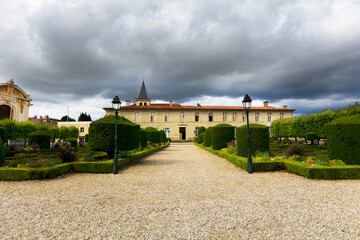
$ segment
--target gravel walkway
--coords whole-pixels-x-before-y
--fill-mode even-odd
[[[0,239],[171,239],[175,238],[188,239],[360,239],[360,181],[354,180],[331,181],[313,180],[285,172],[259,173],[249,174],[234,165],[191,144],[172,144],[171,147],[147,157],[121,170],[118,175],[108,174],[71,174],[51,180],[41,180],[21,182],[0,182]]]

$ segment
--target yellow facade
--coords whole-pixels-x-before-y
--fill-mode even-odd
[[[79,122],[58,122],[58,126],[59,128],[63,126],[68,127],[73,126],[77,128],[78,128],[79,132],[79,139],[84,139],[86,134],[90,133],[89,132],[89,128],[92,121],[81,121]]]

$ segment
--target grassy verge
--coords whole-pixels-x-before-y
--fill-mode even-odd
[[[286,170],[293,173],[306,177],[310,179],[325,179],[329,180],[346,179],[360,179],[360,165],[354,165],[334,166],[330,167],[324,166],[309,166],[300,162],[287,160],[285,161],[257,162],[253,162],[253,166],[254,172],[274,171],[279,170]],[[225,152],[218,150],[214,150],[210,147],[205,147],[201,144],[195,144],[201,148],[220,157],[224,158],[245,170],[247,170],[247,159],[243,157],[233,154],[229,154]]]
[[[52,167],[42,168],[12,168],[4,167],[0,168],[0,180],[11,181],[19,181],[41,179],[51,179],[71,172],[80,173],[111,173],[113,170],[113,160],[106,160],[108,161],[94,162],[77,162],[65,163],[57,165]],[[151,149],[142,151],[131,154],[125,158],[119,158],[119,168],[134,161],[158,151],[167,147],[167,145],[163,145]]]

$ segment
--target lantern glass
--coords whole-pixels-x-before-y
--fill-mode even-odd
[[[120,109],[121,105],[121,102],[119,98],[117,97],[119,96],[115,96],[115,97],[112,102],[113,109],[116,111]]]

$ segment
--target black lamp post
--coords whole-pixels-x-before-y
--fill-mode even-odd
[[[121,106],[121,102],[117,95],[115,97],[112,102],[113,109],[115,110],[115,142],[114,157],[113,170],[113,174],[118,174],[119,170],[118,169],[118,155],[117,138],[118,140],[117,131],[117,124],[118,110],[119,110]]]
[[[253,173],[253,166],[251,157],[250,146],[250,139],[249,122],[249,109],[251,108],[251,104],[252,100],[251,101],[250,95],[249,97],[247,93],[242,101],[244,109],[246,110],[247,122],[247,130],[248,148],[248,156],[247,160],[248,164],[248,173]]]

